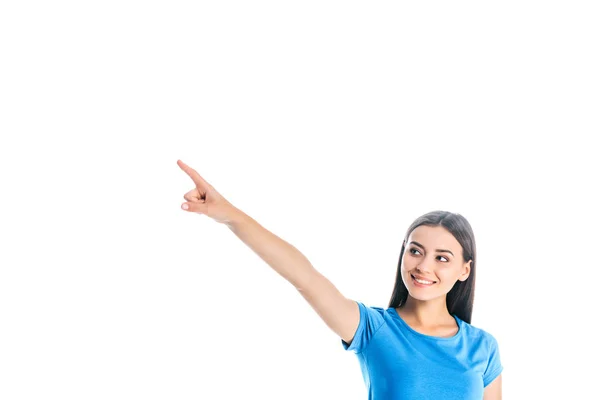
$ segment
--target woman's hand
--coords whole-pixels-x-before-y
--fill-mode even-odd
[[[239,210],[230,203],[222,196],[209,184],[193,169],[178,159],[177,163],[182,170],[188,174],[193,181],[196,187],[188,192],[183,197],[187,202],[182,204],[182,209],[200,214],[206,215],[221,223],[229,223]]]

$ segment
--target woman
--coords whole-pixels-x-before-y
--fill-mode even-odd
[[[292,284],[324,321],[341,339],[343,349],[356,352],[370,400],[469,399],[501,400],[501,375],[502,369],[497,342],[491,334],[470,324],[472,311],[475,282],[476,248],[473,232],[467,220],[460,215],[441,211],[431,212],[419,218],[409,227],[402,246],[393,294],[388,308],[370,307],[342,295],[332,283],[316,270],[301,252],[263,227],[225,199],[193,169],[178,159],[178,165],[194,181],[195,187],[183,196],[188,201],[181,206],[184,210],[206,215],[227,226],[245,243],[277,272]]]

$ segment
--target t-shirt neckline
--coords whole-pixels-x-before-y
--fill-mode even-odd
[[[408,325],[398,313],[394,307],[389,307],[388,310],[394,315],[396,319],[400,321],[403,326],[409,331],[418,336],[432,340],[437,340],[444,341],[453,340],[459,337],[462,332],[463,326],[462,328],[460,320],[455,314],[451,314],[456,321],[458,328],[458,330],[456,334],[450,337],[443,337],[423,334],[415,330]]]

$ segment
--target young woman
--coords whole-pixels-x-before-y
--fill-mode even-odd
[[[227,226],[245,243],[279,274],[293,285],[329,327],[340,337],[343,349],[356,352],[370,400],[417,400],[424,399],[501,400],[501,376],[502,368],[497,341],[490,333],[471,325],[475,280],[476,250],[473,232],[467,220],[462,215],[441,211],[436,211],[423,215],[411,224],[403,241],[393,293],[388,308],[370,307],[343,296],[331,282],[316,270],[301,252],[263,227],[225,199],[193,169],[178,159],[178,166],[188,174],[196,187],[184,195],[186,202],[181,206],[185,210],[205,215]]]

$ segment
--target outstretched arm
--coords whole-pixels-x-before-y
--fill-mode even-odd
[[[306,257],[296,248],[263,227],[256,221],[234,206],[228,201],[196,171],[179,159],[176,164],[193,180],[195,187],[184,195],[187,202],[182,204],[182,208],[190,212],[208,216],[218,222],[223,223],[280,275],[293,285],[302,295],[329,327],[345,341],[350,343],[358,327],[360,320],[360,311],[356,302],[343,296],[332,283],[317,271],[313,267]]]

